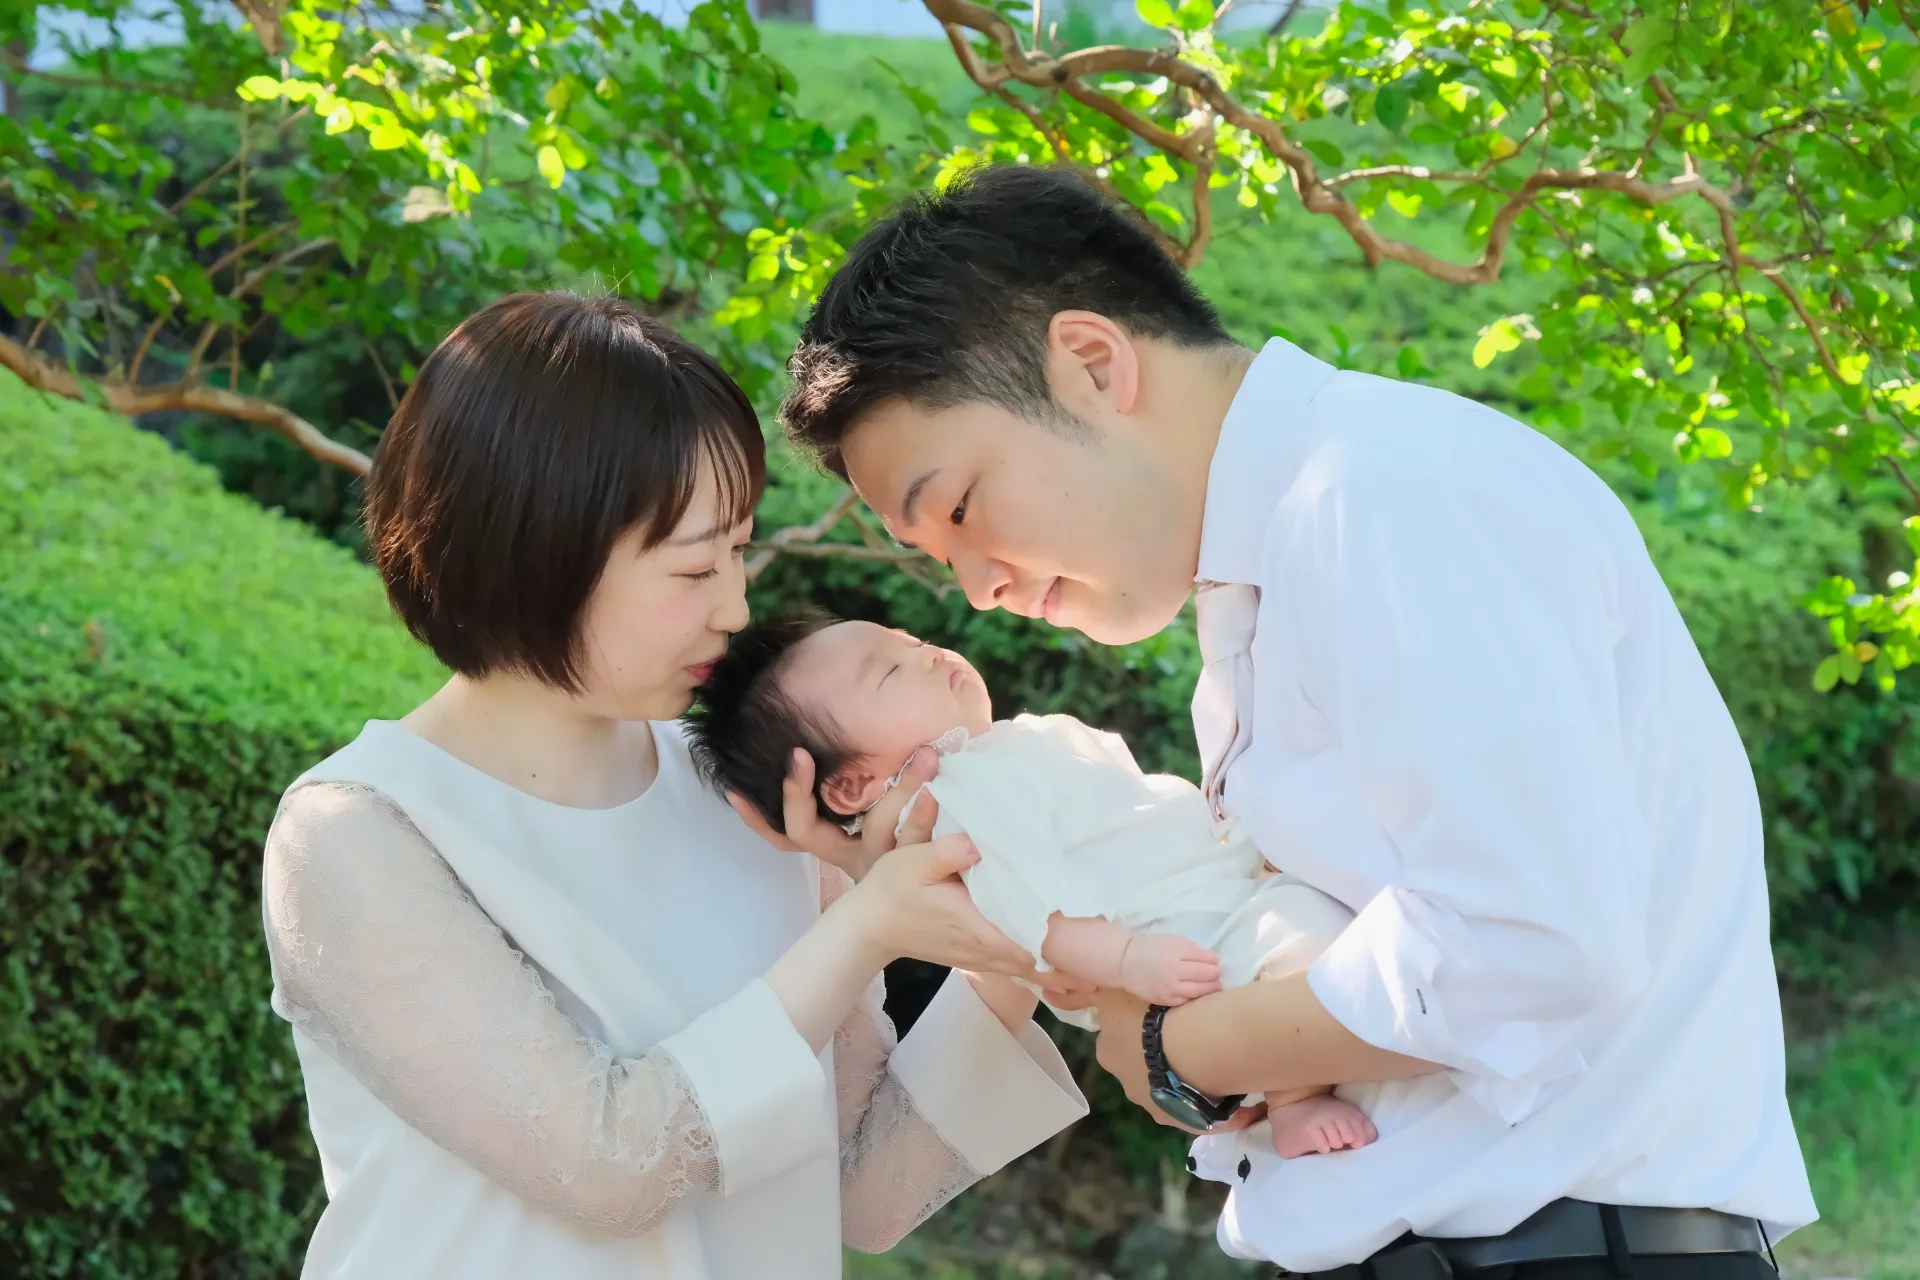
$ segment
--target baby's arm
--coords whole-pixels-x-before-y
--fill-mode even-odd
[[[1217,955],[1174,933],[1135,935],[1104,917],[1070,918],[1057,912],[1050,917],[1041,957],[1051,966],[1100,986],[1123,988],[1151,1004],[1176,1005],[1220,989],[1220,964]]]

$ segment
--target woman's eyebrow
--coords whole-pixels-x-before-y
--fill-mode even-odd
[[[669,539],[667,544],[675,547],[696,545],[710,542],[719,537],[725,530],[727,526],[715,524],[702,531]]]
[[[938,467],[917,477],[907,488],[902,498],[901,515],[903,527],[910,527],[917,523],[917,507],[923,492],[927,486],[938,473]]]

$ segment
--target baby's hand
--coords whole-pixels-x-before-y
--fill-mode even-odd
[[[1121,984],[1127,991],[1151,1004],[1178,1005],[1220,989],[1220,962],[1215,954],[1185,938],[1172,934],[1149,934],[1132,937],[1121,958]]]

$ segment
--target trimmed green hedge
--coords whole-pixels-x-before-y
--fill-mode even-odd
[[[113,416],[35,394],[0,372],[0,996],[0,1274],[26,1276],[270,1275],[294,1270],[321,1195],[288,1032],[267,1007],[269,979],[259,920],[257,856],[279,790],[371,716],[402,713],[438,683],[436,665],[391,621],[372,573],[304,527],[221,491],[213,474]]]

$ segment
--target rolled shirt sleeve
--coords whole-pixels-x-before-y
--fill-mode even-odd
[[[1451,1067],[1462,1090],[1511,1124],[1539,1108],[1553,1086],[1585,1068],[1580,1046],[1592,1020],[1629,1002],[1647,981],[1645,934],[1652,848],[1628,775],[1613,654],[1633,595],[1613,529],[1573,492],[1464,493],[1418,482],[1417,468],[1352,468],[1277,517],[1268,555],[1286,558],[1282,606],[1294,617],[1305,696],[1328,720],[1338,767],[1397,854],[1397,870],[1310,970],[1309,984],[1332,1015],[1368,1043]]]
[[[1031,1021],[1015,1036],[980,999],[962,973],[953,972],[892,1055],[888,1065],[918,1111],[946,1143],[982,1175],[991,1174],[1087,1114],[1087,1103],[1051,1040]]]

